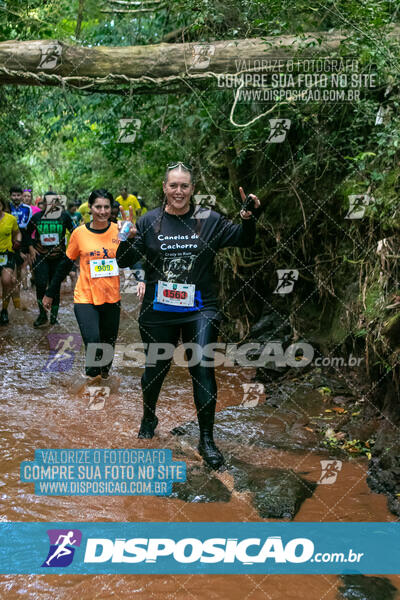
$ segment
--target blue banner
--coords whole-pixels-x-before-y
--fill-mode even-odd
[[[400,523],[220,523],[29,523],[14,523],[2,522],[0,526],[0,573],[7,574],[187,574],[400,574]]]

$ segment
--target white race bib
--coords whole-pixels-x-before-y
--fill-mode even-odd
[[[167,305],[174,306],[194,307],[195,288],[195,284],[183,284],[170,282],[158,281],[157,296],[157,302]]]
[[[40,237],[41,244],[44,246],[48,246],[57,245],[59,244],[59,233],[49,233],[47,234],[41,234]]]
[[[119,276],[119,270],[116,258],[112,258],[110,259],[106,259],[90,260],[90,272],[91,278],[106,277]]]
[[[8,258],[7,254],[0,254],[0,267],[6,266],[8,262]]]

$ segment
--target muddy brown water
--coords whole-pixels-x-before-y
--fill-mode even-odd
[[[88,397],[78,399],[71,396],[68,387],[82,367],[83,355],[77,356],[71,372],[50,374],[43,370],[49,355],[48,334],[79,332],[72,310],[72,296],[65,283],[58,325],[35,331],[32,324],[37,314],[32,291],[22,293],[28,308],[25,312],[10,310],[10,325],[0,330],[2,391],[0,407],[0,519],[4,521],[163,521],[180,522],[225,521],[263,521],[246,494],[233,493],[229,502],[189,503],[176,499],[157,497],[49,497],[33,495],[33,485],[19,482],[20,461],[33,459],[36,448],[177,448],[186,442],[170,434],[172,428],[195,419],[190,380],[186,368],[173,366],[163,386],[158,408],[159,424],[156,436],[149,442],[136,438],[141,416],[140,377],[143,369],[124,366],[118,354],[115,371],[122,377],[119,392],[107,400],[103,410],[88,411]],[[118,575],[80,576],[59,575],[4,576],[0,577],[0,598],[37,600],[98,599],[191,599],[290,600],[303,596],[309,600],[332,600],[339,597],[340,578],[332,575],[170,575],[122,576]],[[367,462],[364,458],[344,462],[335,485],[318,485],[312,497],[304,501],[294,520],[300,522],[396,521],[396,517],[388,511],[385,497],[371,492],[366,483]],[[318,482],[321,474],[320,460],[327,457],[312,451],[294,452],[273,448],[243,448],[241,454],[250,464],[292,469],[312,481]],[[219,395],[218,410],[239,405],[243,398],[243,384],[250,382],[255,372],[251,368],[219,367],[217,373]],[[138,306],[135,296],[123,295],[123,310],[119,340],[120,344],[139,341],[137,322]],[[188,462],[201,464],[194,446],[188,454]],[[400,575],[387,577],[400,590]]]

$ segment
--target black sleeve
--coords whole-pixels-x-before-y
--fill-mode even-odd
[[[33,240],[29,234],[28,229],[30,222],[27,227],[27,228],[20,229],[21,235],[21,244],[20,248],[21,252],[25,253],[29,251],[29,247],[33,241]]]
[[[28,238],[28,246],[34,246],[34,238],[32,238],[32,233],[33,235],[36,229],[36,222],[35,215],[33,215],[28,224],[26,229],[26,233]],[[40,213],[35,213],[38,214]]]
[[[65,255],[59,263],[51,281],[46,291],[46,296],[53,298],[59,289],[62,282],[68,274],[74,264],[74,261],[70,259]]]
[[[141,219],[136,223],[137,233],[133,239],[129,239],[125,241],[121,241],[117,249],[116,257],[118,266],[122,268],[131,267],[141,259],[145,257],[145,248],[143,232],[144,231],[143,220]]]
[[[225,217],[221,216],[218,226],[218,247],[220,248],[232,246],[237,247],[249,247],[253,245],[255,241],[256,231],[256,218],[252,216],[250,219],[242,219],[242,224],[235,224]]]

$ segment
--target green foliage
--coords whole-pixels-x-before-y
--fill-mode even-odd
[[[95,186],[108,187],[115,195],[123,184],[144,197],[151,208],[160,202],[162,180],[167,162],[177,159],[194,163],[196,170],[196,192],[216,195],[218,208],[234,218],[239,208],[238,185],[257,193],[265,206],[265,216],[261,219],[259,245],[254,252],[227,253],[220,257],[220,269],[232,268],[244,277],[249,277],[248,265],[267,254],[269,263],[262,269],[255,267],[253,285],[267,295],[272,291],[276,268],[299,267],[303,285],[293,297],[293,307],[315,302],[314,313],[322,313],[327,301],[341,303],[350,282],[357,284],[364,261],[370,260],[382,231],[392,227],[398,199],[400,126],[398,88],[399,59],[398,44],[387,37],[388,25],[399,17],[394,1],[329,0],[323,3],[301,0],[176,0],[160,10],[138,15],[102,13],[108,3],[84,0],[80,39],[75,39],[79,0],[6,0],[0,13],[0,40],[59,39],[70,44],[123,46],[159,43],[167,33],[185,27],[176,41],[206,41],[274,36],[338,29],[348,32],[336,55],[358,59],[365,72],[376,72],[377,87],[362,93],[358,103],[296,103],[280,107],[248,127],[236,128],[229,121],[234,91],[203,87],[183,94],[123,96],[45,88],[3,86],[0,90],[0,148],[2,156],[0,190],[4,195],[12,183],[28,184],[39,194],[51,185],[61,193],[84,199]],[[345,221],[349,194],[368,192],[377,200],[368,210],[365,221]],[[269,118],[280,116],[292,119],[290,134],[284,144],[268,144]],[[259,103],[242,101],[235,109],[235,122],[246,123],[270,107]],[[119,119],[136,118],[142,122],[133,144],[119,143]],[[374,317],[379,285],[366,294],[366,320]],[[353,331],[365,331],[364,323],[356,323],[363,310],[358,289]],[[376,113],[381,105],[388,109],[383,125],[375,126]],[[339,323],[338,310],[331,310],[331,319]],[[301,319],[301,311],[294,310],[295,318]],[[226,290],[236,285],[226,280]]]

